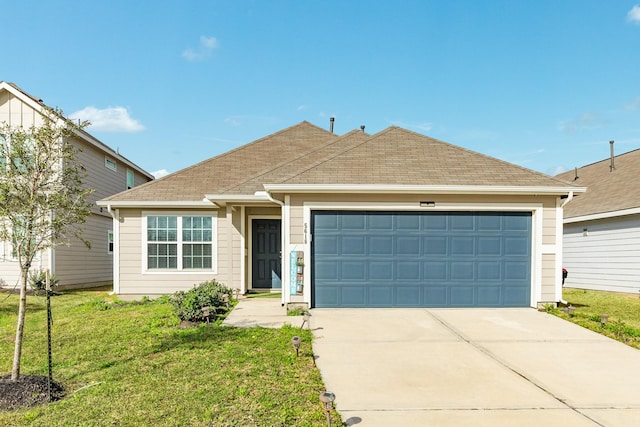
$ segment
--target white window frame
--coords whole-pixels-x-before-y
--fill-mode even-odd
[[[108,230],[107,233],[107,253],[109,254],[113,254],[114,250],[114,234],[113,230]]]
[[[107,169],[109,169],[113,171],[117,171],[117,162],[114,160],[106,156],[105,157],[104,164]]]
[[[142,226],[141,241],[142,245],[141,252],[142,253],[141,264],[142,274],[200,274],[204,273],[213,274],[217,274],[217,252],[218,248],[217,229],[217,212],[176,212],[160,211],[158,212],[151,211],[147,212],[142,212]],[[148,217],[158,217],[160,216],[169,217],[173,216],[177,217],[177,232],[178,238],[176,242],[177,248],[177,268],[148,269],[148,248],[147,231]],[[182,221],[183,217],[211,217],[211,231],[212,235],[211,242],[211,268],[191,269],[183,269],[183,244],[196,243],[203,243],[201,242],[184,242],[182,239]]]

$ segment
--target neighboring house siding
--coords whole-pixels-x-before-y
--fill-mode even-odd
[[[79,150],[75,160],[85,168],[86,176],[83,181],[84,186],[95,190],[87,199],[92,213],[83,226],[85,238],[92,242],[93,249],[89,250],[80,242],[74,239],[69,246],[58,246],[55,250],[54,265],[47,259],[49,252],[48,250],[34,263],[33,268],[50,268],[60,280],[61,285],[90,285],[111,283],[113,275],[113,255],[107,253],[107,242],[108,230],[112,230],[112,220],[106,210],[98,207],[96,201],[127,189],[127,169],[133,171],[135,185],[139,185],[151,180],[137,168],[127,165],[121,156],[116,155],[108,148],[88,135],[81,133],[83,137],[73,137],[70,142]],[[22,99],[9,91],[0,91],[0,123],[5,122],[12,126],[21,126],[28,128],[42,124],[42,117],[37,109],[32,108],[28,98]],[[19,276],[19,268],[16,263],[0,259],[0,278],[12,287]],[[115,166],[115,171],[105,166],[105,157],[109,158]]]
[[[640,214],[621,217],[564,224],[564,265],[569,273],[565,286],[570,287],[620,292],[627,292],[637,294],[640,290],[640,223]]]
[[[60,286],[111,284],[113,271],[113,255],[108,253],[108,232],[112,227],[112,221],[110,217],[92,214],[83,225],[83,238],[90,242],[92,248],[88,248],[79,240],[74,238],[69,245],[60,245],[55,248],[55,273],[60,282]]]
[[[187,290],[201,282],[215,279],[229,287],[238,287],[240,276],[233,277],[234,264],[233,246],[234,224],[230,228],[226,209],[214,210],[145,210],[144,214],[165,215],[169,214],[184,215],[211,215],[217,218],[217,272],[145,272],[146,261],[143,257],[143,246],[146,242],[142,234],[144,218],[142,210],[126,209],[118,210],[120,218],[120,234],[116,240],[120,254],[119,293],[124,297],[152,296],[173,293],[178,290]],[[236,249],[239,254],[239,242]]]

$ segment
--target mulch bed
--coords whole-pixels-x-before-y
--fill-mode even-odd
[[[48,402],[48,387],[47,383],[48,379],[46,376],[25,375],[21,375],[17,381],[11,381],[11,375],[0,377],[0,410],[5,411],[36,406]],[[64,394],[64,388],[58,383],[51,381],[51,392],[53,401],[61,399]]]

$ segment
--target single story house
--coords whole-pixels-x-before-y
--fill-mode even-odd
[[[637,181],[640,174],[640,148],[614,157],[612,141],[610,158],[561,174],[556,177],[588,188],[588,192],[575,198],[564,210],[564,265],[569,273],[564,286],[571,287],[638,294],[640,290],[640,186]]]
[[[79,129],[70,142],[78,151],[76,159],[86,169],[86,175],[82,184],[95,190],[87,199],[92,205],[92,212],[83,225],[83,236],[92,244],[89,250],[83,243],[75,239],[68,245],[61,245],[44,251],[36,258],[31,272],[48,269],[56,276],[61,287],[83,287],[111,285],[113,278],[113,221],[105,209],[97,206],[96,201],[152,180],[153,176],[137,165],[87,132]],[[0,124],[27,129],[42,123],[41,115],[46,106],[42,100],[27,93],[14,84],[0,81]],[[14,288],[19,280],[21,274],[11,242],[0,241],[0,287]],[[0,144],[11,144],[9,136],[0,134]]]
[[[562,208],[577,193],[585,188],[395,126],[372,135],[357,129],[341,136],[306,121],[157,180],[97,202],[113,215],[115,236],[114,293],[126,298],[161,295],[191,288],[194,284],[213,278],[244,293],[260,291],[281,292],[283,304],[296,303],[316,307],[532,307],[561,300],[562,236]]]

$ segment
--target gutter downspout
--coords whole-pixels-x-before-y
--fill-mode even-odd
[[[283,212],[285,204],[284,202],[274,198],[269,191],[266,191],[267,198],[272,202],[280,206],[281,208],[281,272],[281,276],[284,280],[284,274],[287,270],[288,265],[287,263],[288,257],[283,255],[284,250],[287,246],[285,243],[286,230],[288,229],[288,223]],[[281,305],[285,307],[285,289],[288,281],[282,280],[281,289]]]
[[[574,196],[574,192],[572,191],[570,191],[567,198],[561,203],[560,208],[564,208],[566,205],[572,201]],[[559,302],[565,305],[568,305],[568,302],[560,297]],[[563,247],[560,248],[563,249]]]
[[[117,266],[119,266],[119,227],[116,234],[116,224],[118,220],[116,215],[112,209],[111,204],[107,204],[107,211],[113,220],[113,228],[112,232],[114,241],[113,242],[113,254],[112,252],[113,260],[113,288],[109,295],[113,295],[119,293],[119,287],[118,270]]]

